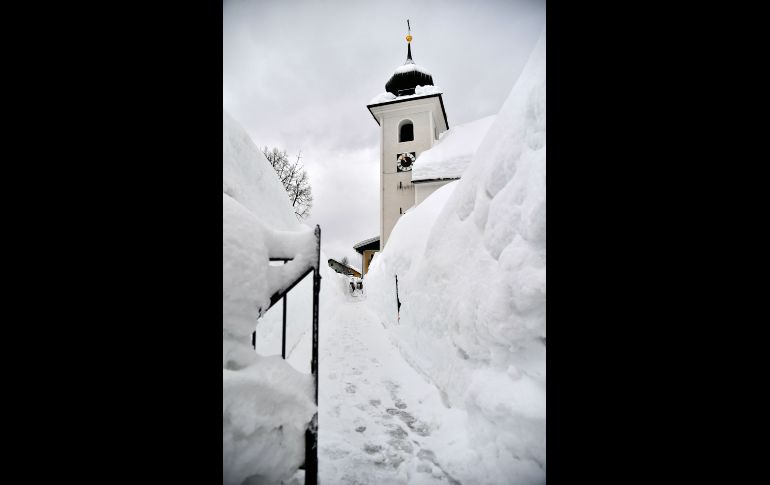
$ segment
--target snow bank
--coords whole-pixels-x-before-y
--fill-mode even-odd
[[[314,258],[315,239],[310,229],[298,223],[289,204],[284,190],[270,164],[238,124],[223,111],[223,484],[241,484],[247,480],[263,483],[277,483],[292,476],[304,460],[304,431],[316,411],[313,401],[313,384],[311,376],[301,374],[280,358],[259,357],[251,347],[251,335],[269,305],[271,295],[294,280]],[[269,267],[269,258],[278,254],[296,258],[281,268]]]
[[[387,242],[387,247],[385,251],[377,255],[373,260],[365,280],[368,286],[377,285],[378,291],[383,290],[387,293],[392,293],[392,301],[383,298],[375,299],[372,304],[379,305],[378,313],[396,318],[395,276],[399,275],[399,283],[423,257],[430,232],[439,213],[457,186],[459,181],[453,181],[441,187],[432,194],[421,204],[408,210],[397,222],[398,232],[394,230]],[[383,273],[388,274],[391,280],[386,283],[384,288],[380,288]]]
[[[295,216],[285,190],[278,180],[276,174],[263,154],[254,144],[247,134],[230,116],[227,112],[223,112],[223,192],[253,213],[266,225],[274,229],[283,230],[299,230],[305,228]]]
[[[401,100],[434,94],[444,94],[440,87],[431,85],[421,86],[415,86],[415,93],[411,95],[399,96],[397,97],[393,94],[387,91],[379,94],[369,101],[368,105],[371,105],[383,103],[397,99]]]
[[[479,456],[466,458],[477,462],[456,478],[464,483],[545,483],[546,455],[545,421],[546,345],[546,45],[544,32],[523,71],[460,180],[444,186],[398,221],[383,252],[374,260],[367,276],[368,304],[376,306],[405,358],[443,392],[447,405],[467,411],[468,435]],[[399,322],[396,310],[395,278],[398,274]],[[452,158],[456,154],[447,148],[441,157]]]
[[[474,154],[496,117],[493,115],[468,123],[456,126],[441,134],[439,141],[432,147],[419,155],[412,172],[412,181],[448,178],[459,178],[470,163]]]
[[[304,460],[305,454],[304,436],[307,424],[316,410],[311,398],[314,384],[311,376],[298,373],[278,356],[257,358],[251,366],[239,371],[223,370],[223,484],[241,484],[250,476],[252,483],[277,483],[293,475]]]

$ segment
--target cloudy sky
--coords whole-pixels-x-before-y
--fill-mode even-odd
[[[497,112],[509,93],[545,23],[545,1],[532,0],[482,1],[304,1],[224,0],[223,5],[223,107],[242,124],[257,145],[283,148],[294,158],[301,149],[302,160],[310,176],[314,198],[311,216],[304,222],[322,227],[322,249],[327,257],[339,258],[346,256],[359,267],[361,257],[351,248],[355,243],[379,234],[379,126],[365,107],[373,97],[385,91],[384,84],[406,57],[406,19],[410,20],[413,35],[412,52],[415,63],[429,71],[442,91],[450,128]]]

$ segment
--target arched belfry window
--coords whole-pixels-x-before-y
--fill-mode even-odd
[[[413,123],[409,120],[402,120],[399,126],[399,142],[406,142],[415,140],[414,139]]]

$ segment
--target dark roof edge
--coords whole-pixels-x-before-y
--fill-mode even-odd
[[[425,95],[417,97],[413,97],[406,99],[397,99],[390,101],[368,105],[367,106],[368,109],[377,123],[380,124],[379,120],[376,117],[373,113],[371,109],[372,107],[376,107],[414,100],[423,99],[434,97],[438,96],[448,131],[449,126],[447,117],[442,97],[442,93],[432,93],[434,94]]]
[[[441,97],[441,93],[439,93],[439,99],[444,117],[445,123],[448,131],[449,128],[449,125],[448,120],[445,109],[442,96]]]
[[[358,249],[363,247],[374,243],[375,242],[379,243],[380,239],[379,235],[362,241],[354,245],[353,248],[359,253]]]
[[[443,178],[424,179],[416,180],[411,180],[412,184],[426,183],[428,182],[445,181],[458,180],[462,177],[447,177]]]

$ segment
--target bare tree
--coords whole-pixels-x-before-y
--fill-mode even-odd
[[[265,146],[262,151],[276,172],[288,195],[293,208],[298,218],[303,219],[309,216],[313,200],[309,177],[300,162],[301,156],[301,150],[297,157],[296,161],[292,162],[289,159],[286,151],[281,151],[277,148],[270,149]]]
[[[349,266],[349,262],[347,256],[343,256],[340,261],[343,265],[348,266]]]

